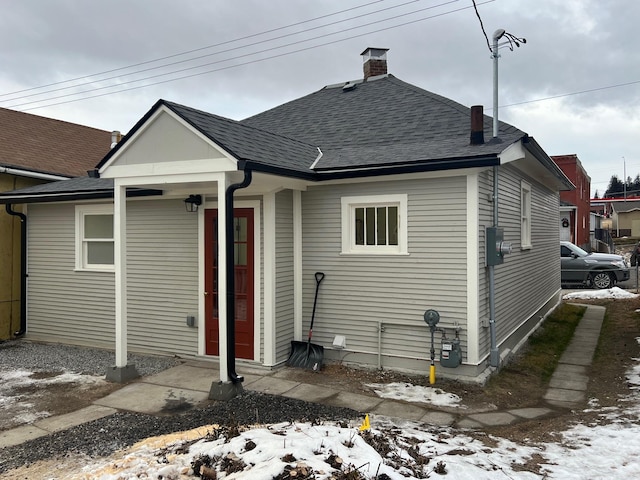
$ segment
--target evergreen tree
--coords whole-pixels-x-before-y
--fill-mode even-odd
[[[607,189],[605,192],[604,197],[619,197],[623,196],[624,191],[625,187],[622,181],[616,175],[612,175]]]

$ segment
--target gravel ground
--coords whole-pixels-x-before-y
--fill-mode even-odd
[[[351,409],[334,407],[254,392],[246,391],[227,402],[211,402],[205,406],[174,415],[150,415],[127,412],[120,412],[104,418],[14,446],[0,449],[0,474],[17,467],[31,464],[40,460],[64,457],[68,454],[79,454],[94,457],[107,456],[118,450],[134,444],[145,438],[198,427],[209,424],[236,425],[261,423],[265,424],[292,421],[337,421],[361,418],[362,414]],[[0,345],[0,369],[21,368],[47,371],[59,369],[83,373],[104,374],[104,365],[113,360],[113,352],[59,345],[45,345],[22,342],[5,342]],[[156,373],[177,364],[179,360],[163,357],[132,355],[130,359],[142,375]]]
[[[113,351],[56,344],[49,344],[33,343],[19,340],[0,342],[0,369],[15,369],[20,368],[29,370],[54,371],[66,371],[80,374],[97,375],[104,375],[106,371],[106,366],[115,364],[115,355]],[[129,354],[128,359],[142,376],[151,375],[182,363],[177,359],[169,357]]]

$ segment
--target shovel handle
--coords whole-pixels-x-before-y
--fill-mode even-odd
[[[317,284],[321,284],[320,283],[323,279],[325,275],[323,272],[316,272],[315,275],[315,277]]]

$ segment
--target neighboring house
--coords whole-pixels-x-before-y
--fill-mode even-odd
[[[112,133],[75,124],[6,109],[0,107],[0,193],[34,185],[85,175],[109,151]],[[21,300],[21,292],[24,281],[21,274],[21,222],[22,208],[16,206],[12,211],[15,215],[10,215],[4,207],[0,211],[0,340],[6,340],[21,332],[22,319],[21,312],[25,305]]]
[[[220,360],[221,386],[240,383],[234,361],[270,368],[285,364],[294,340],[306,340],[314,303],[316,271],[326,274],[318,293],[312,342],[324,347],[325,360],[426,373],[430,362],[430,330],[423,317],[427,309],[437,310],[448,342],[459,337],[461,362],[438,372],[467,379],[479,379],[513,352],[561,299],[557,221],[560,191],[574,186],[531,136],[503,122],[497,138],[484,140],[491,130],[492,119],[482,115],[481,107],[468,108],[386,74],[386,49],[368,49],[365,54],[365,78],[330,86],[247,119],[237,122],[161,99],[98,165],[93,178],[75,179],[0,195],[0,203],[29,203],[29,313],[27,338],[114,348],[117,364],[108,370],[108,378],[122,380],[135,375],[135,366],[127,364],[127,350]],[[511,254],[497,254],[501,231],[490,230],[497,218]],[[436,331],[436,361],[440,360],[442,331]]]
[[[614,230],[616,237],[626,237],[630,236],[636,238],[640,238],[640,200],[618,200],[620,201],[611,202],[612,218],[612,230]]]
[[[590,250],[590,179],[576,154],[566,155],[550,156],[575,186],[575,190],[564,191],[560,192],[561,205],[560,210],[560,239],[571,242],[585,249]]]

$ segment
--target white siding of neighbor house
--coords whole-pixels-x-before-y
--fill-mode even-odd
[[[71,204],[35,204],[29,206],[28,223],[28,305],[27,339],[66,342],[76,344],[114,348],[114,274],[110,272],[93,272],[75,271],[75,207]]]
[[[276,346],[276,362],[281,362],[287,359],[289,354],[293,337],[294,313],[294,277],[293,212],[293,195],[290,189],[276,194],[276,302],[275,308]]]
[[[532,317],[559,293],[560,286],[560,264],[558,256],[559,242],[558,220],[559,210],[559,194],[550,190],[510,165],[499,167],[499,226],[504,229],[504,240],[512,243],[513,251],[504,257],[504,263],[495,267],[496,295],[496,330],[498,345],[514,334],[520,338],[510,338],[508,343],[515,344],[531,331],[515,333],[528,319],[539,320]],[[487,268],[485,264],[485,228],[493,224],[493,206],[489,199],[492,192],[492,170],[480,174],[479,184],[480,218],[480,320],[485,327],[480,327],[480,359],[489,355],[490,341],[488,324],[489,318],[489,293]],[[520,202],[521,180],[525,180],[531,187],[531,237],[532,249],[521,249],[521,207]]]
[[[386,323],[381,338],[382,367],[401,358],[424,359],[430,356],[430,332],[423,319],[424,310],[434,308],[441,314],[441,324],[451,335],[455,324],[461,325],[462,352],[466,352],[467,284],[467,252],[466,176],[441,178],[315,186],[302,193],[303,249],[303,334],[307,334],[312,313],[315,288],[314,272],[321,271],[326,275],[320,287],[313,331],[313,342],[331,348],[334,335],[346,336],[347,348],[343,355],[350,361],[361,354],[373,359],[378,353],[378,322]],[[408,194],[408,256],[341,255],[341,196]]]

